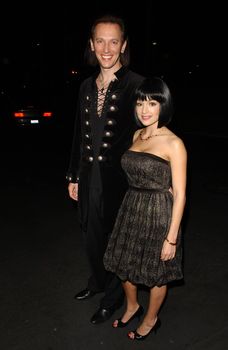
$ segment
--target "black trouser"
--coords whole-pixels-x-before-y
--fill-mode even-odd
[[[86,248],[91,269],[92,274],[88,281],[88,289],[97,292],[102,291],[106,292],[100,303],[103,308],[114,306],[123,300],[124,294],[121,282],[116,275],[106,271],[104,267],[103,260],[104,253],[107,246],[109,235],[105,230],[103,218],[103,203],[101,189],[90,188],[89,201],[87,204],[87,224],[83,225],[84,229],[85,240]]]

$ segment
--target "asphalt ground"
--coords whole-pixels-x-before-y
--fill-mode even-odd
[[[68,197],[65,175],[69,154],[69,143],[68,138],[56,136],[53,140],[39,133],[17,135],[12,143],[8,138],[4,142],[1,154],[2,163],[0,181],[1,200],[0,217],[0,232],[1,236],[0,255],[0,348],[4,350],[75,350],[120,349],[197,350],[224,350],[228,348],[228,299],[228,250],[227,217],[228,178],[226,166],[228,138],[225,134],[217,135],[187,132],[182,135],[188,151],[188,178],[187,201],[183,224],[184,268],[184,282],[170,286],[167,298],[160,312],[161,326],[156,335],[151,335],[142,343],[130,341],[125,334],[137,324],[132,324],[126,329],[112,329],[111,324],[116,317],[120,317],[124,307],[118,310],[110,320],[100,325],[92,325],[89,320],[98,307],[101,294],[87,301],[79,302],[74,299],[74,294],[84,288],[89,274],[89,268],[85,254],[83,238],[79,228],[77,216],[77,207]],[[148,293],[147,289],[140,289],[139,300],[143,306],[147,307]]]

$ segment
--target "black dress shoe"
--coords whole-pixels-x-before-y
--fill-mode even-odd
[[[115,311],[115,308],[111,307],[109,308],[99,308],[96,313],[92,316],[91,320],[90,320],[92,324],[98,324],[102,323],[106,321],[112,316]]]
[[[95,292],[94,292],[88,289],[85,289],[81,291],[74,296],[75,299],[80,300],[84,300],[88,299],[92,297],[97,293]]]
[[[144,312],[144,310],[142,306],[140,305],[134,314],[130,317],[128,321],[124,322],[121,321],[122,317],[117,319],[113,324],[113,328],[121,328],[125,327],[132,321],[136,318],[140,319],[140,318]],[[115,323],[116,321],[116,325]]]
[[[129,332],[128,334],[128,338],[132,340],[137,340],[142,341],[146,339],[150,334],[154,332],[156,335],[157,330],[160,328],[161,324],[160,318],[159,320],[158,318],[155,324],[152,328],[146,335],[142,335],[137,332],[137,330]],[[130,333],[133,333],[134,335],[134,337],[131,337]]]

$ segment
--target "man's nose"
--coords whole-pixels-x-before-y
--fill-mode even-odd
[[[109,45],[110,44],[106,43],[104,45],[104,52],[109,52]]]

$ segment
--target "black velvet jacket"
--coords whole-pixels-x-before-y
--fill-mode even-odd
[[[67,177],[69,182],[79,182],[79,206],[81,201],[88,201],[88,194],[91,177],[91,171],[93,162],[99,162],[104,202],[104,216],[108,230],[111,230],[119,207],[127,188],[127,183],[125,175],[121,167],[120,161],[122,155],[131,145],[134,131],[136,130],[136,126],[134,118],[133,101],[132,99],[135,89],[144,78],[125,67],[123,67],[115,73],[117,79],[111,83],[107,92],[104,104],[101,118],[105,118],[103,135],[100,147],[100,151],[98,155],[94,154],[91,129],[91,115],[97,115],[97,96],[96,79],[99,73],[98,72],[84,81],[81,85],[79,92],[78,105],[75,126],[74,137],[69,167]]]

